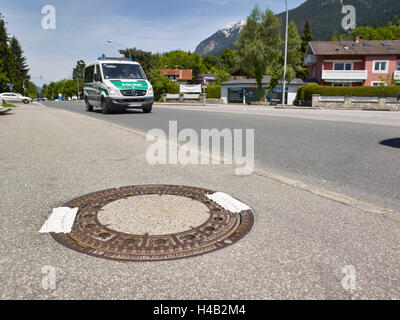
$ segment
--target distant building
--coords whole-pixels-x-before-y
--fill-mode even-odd
[[[173,69],[166,69],[168,68],[161,70],[161,74],[167,77],[172,81],[176,81],[180,84],[184,84],[184,85],[188,84],[188,82],[192,81],[192,70],[188,69],[177,69],[179,68]]]
[[[354,42],[348,41],[310,41],[308,47],[304,63],[310,69],[309,78],[314,79],[321,85],[330,86],[376,86],[387,85],[387,79],[393,79],[400,83],[400,40],[384,41],[363,41],[358,36]]]
[[[255,100],[258,95],[258,88],[257,83],[255,79],[237,79],[235,80],[231,80],[221,83],[221,99],[226,103],[237,103],[244,104],[246,95],[251,92]],[[285,100],[288,105],[292,105],[296,97],[299,86],[307,84],[303,80],[299,79],[293,79],[286,87],[286,100]],[[273,94],[269,96],[267,100],[271,102],[277,103],[281,103],[282,93],[282,82],[280,82],[277,87],[273,89]],[[262,84],[263,90],[262,95],[264,95],[269,86],[271,76],[264,76],[262,80]]]
[[[235,71],[230,74],[231,78],[231,80],[236,80],[247,79],[247,75],[241,70],[237,70]]]
[[[197,82],[198,80],[198,82],[203,84],[212,85],[216,82],[217,78],[216,74],[198,74],[195,78],[194,80]]]

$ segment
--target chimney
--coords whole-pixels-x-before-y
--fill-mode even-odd
[[[355,39],[355,43],[360,43],[361,39],[361,36],[357,35]]]
[[[178,70],[178,65],[175,65],[175,69]]]

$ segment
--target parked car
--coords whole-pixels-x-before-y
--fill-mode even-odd
[[[12,102],[19,103],[23,102],[21,103],[27,104],[31,102],[32,102],[32,98],[23,96],[22,95],[17,93],[13,93],[5,92],[6,93],[1,93],[0,96],[5,102],[14,103]]]

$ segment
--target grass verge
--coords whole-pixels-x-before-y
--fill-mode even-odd
[[[3,102],[2,106],[6,108],[15,107],[17,107],[15,105],[11,104],[10,104]]]

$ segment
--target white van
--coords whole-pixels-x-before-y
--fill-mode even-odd
[[[153,88],[139,63],[135,62],[130,59],[120,58],[105,58],[101,57],[96,61],[87,65],[85,69],[84,78],[84,97],[87,111],[93,111],[93,106],[101,107],[103,113],[123,112],[129,109],[141,109],[146,113],[151,113],[154,100]]]

